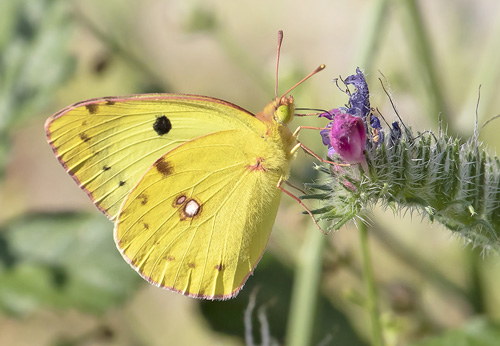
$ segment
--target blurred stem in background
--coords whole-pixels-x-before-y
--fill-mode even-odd
[[[103,45],[107,47],[111,51],[113,55],[124,59],[130,66],[135,68],[134,70],[140,71],[142,79],[148,80],[150,84],[159,86],[163,91],[168,92],[170,88],[169,83],[151,68],[140,58],[136,56],[133,52],[120,42],[117,37],[107,34],[100,28],[86,15],[84,10],[79,8],[74,2],[73,5],[73,10],[75,18],[79,21],[81,25],[92,33],[94,37],[101,41]]]
[[[375,279],[373,272],[372,264],[368,241],[368,228],[365,222],[363,221],[358,223],[358,230],[360,242],[362,258],[363,275],[365,284],[366,296],[365,307],[369,312],[371,323],[371,334],[372,338],[371,343],[374,346],[383,346],[384,344],[382,332],[382,327],[380,319],[380,315],[378,305],[378,297]],[[362,221],[365,217],[361,217]]]
[[[420,275],[439,287],[444,291],[455,295],[459,298],[467,301],[470,300],[468,292],[457,285],[446,276],[445,274],[438,270],[434,264],[427,261],[422,258],[411,248],[407,246],[381,227],[373,226],[371,228],[371,232],[376,240],[392,255],[397,258],[399,262],[405,264]],[[372,217],[372,219],[376,225],[376,222]]]
[[[466,259],[468,261],[468,265],[466,274],[468,279],[467,284],[468,301],[471,304],[475,314],[484,314],[487,312],[487,308],[483,291],[483,282],[481,274],[481,264],[484,260],[481,249],[478,247],[474,249],[468,249]]]
[[[498,110],[492,110],[494,113],[488,113],[488,106],[492,104],[492,100],[498,97],[499,91],[495,84],[500,78],[500,20],[497,20],[494,27],[486,41],[483,52],[476,54],[479,58],[475,75],[471,82],[465,81],[470,85],[469,92],[466,96],[465,102],[462,106],[462,110],[456,120],[455,128],[459,134],[471,135],[474,119],[472,115],[478,102],[478,90],[479,84],[483,86],[481,90],[481,99],[479,105],[480,110],[479,119],[479,123],[482,124],[490,118],[498,114]],[[496,18],[500,18],[500,6],[497,6],[497,11]]]
[[[320,281],[321,281],[324,246],[327,238],[323,233],[318,230],[311,221],[310,226],[307,231],[304,243],[297,258],[297,262],[289,316],[288,320],[286,340],[286,345],[295,346],[311,345],[315,324]],[[328,226],[325,222],[321,222],[320,226],[324,228]]]
[[[437,73],[433,52],[418,2],[415,0],[400,0],[395,2],[400,4],[404,14],[402,22],[403,26],[406,30],[406,35],[409,39],[411,43],[413,62],[419,71],[420,79],[423,83],[426,91],[425,97],[428,108],[426,112],[435,125],[437,123],[439,114],[442,122],[442,128],[447,129],[450,125],[449,111],[443,95],[444,88]]]
[[[383,0],[376,0],[371,2],[371,6],[367,12],[368,15],[364,23],[366,23],[359,40],[359,46],[355,61],[356,63],[353,69],[358,66],[362,68],[367,76],[370,74],[379,48],[379,43],[383,38],[386,25],[388,21],[390,5],[399,5],[404,11],[406,20],[402,21],[411,43],[412,55],[414,57],[414,65],[419,67],[420,71],[421,79],[427,92],[424,97],[429,98],[427,113],[432,117],[432,121],[437,124],[438,114],[441,114],[443,128],[447,128],[449,117],[448,111],[443,93],[443,88],[436,71],[432,49],[418,3],[414,0],[403,0],[399,1]]]
[[[262,65],[255,61],[241,43],[241,40],[235,39],[233,33],[225,28],[218,20],[216,15],[209,6],[194,6],[191,11],[184,25],[188,33],[198,33],[203,32],[211,34],[231,61],[243,71],[244,71],[264,90],[274,90],[274,78],[269,75],[266,70],[262,69]]]
[[[367,11],[367,17],[363,22],[365,25],[358,40],[359,43],[357,53],[354,60],[355,64],[351,67],[353,72],[358,66],[363,69],[365,75],[369,75],[372,71],[373,67],[373,63],[378,52],[381,39],[384,35],[386,26],[390,0],[376,0],[371,2],[371,6]]]

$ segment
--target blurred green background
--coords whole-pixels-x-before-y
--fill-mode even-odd
[[[112,224],[99,212],[59,165],[45,139],[43,125],[46,117],[67,105],[88,98],[150,92],[196,93],[224,99],[257,113],[273,98],[277,30],[284,30],[279,82],[281,93],[323,62],[328,68],[292,92],[298,107],[330,109],[344,105],[348,98],[339,91],[331,79],[352,74],[359,65],[367,74],[373,108],[377,106],[389,121],[396,117],[377,79],[383,74],[391,84],[391,94],[405,123],[419,130],[437,129],[440,112],[450,135],[471,136],[480,83],[479,124],[500,113],[499,85],[500,63],[500,3],[494,0],[356,1],[163,1],[159,0],[131,1],[4,0],[0,2],[0,345],[242,345],[251,334],[256,345],[270,339],[278,344],[369,345],[370,323],[367,314],[358,236],[353,223],[319,240],[318,231],[294,200],[284,196],[267,252],[237,298],[226,302],[202,302],[147,285],[121,258],[112,241]],[[457,345],[490,345],[500,344],[500,293],[500,264],[498,256],[484,256],[441,227],[406,211],[399,215],[376,209],[371,216],[370,243],[386,345]],[[292,181],[295,185],[318,180],[311,158],[300,152],[293,166]],[[493,154],[500,143],[499,122],[493,122],[481,131],[481,139]],[[291,302],[297,298],[297,284],[308,283],[309,307],[289,309]],[[321,155],[325,155],[318,132],[301,133],[301,141]],[[325,126],[319,119],[301,119],[291,125]],[[304,335],[292,337],[294,321],[305,328]],[[253,291],[256,309],[248,309]]]

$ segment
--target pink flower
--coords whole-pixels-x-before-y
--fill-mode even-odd
[[[347,163],[354,164],[361,163],[365,169],[366,163],[365,157],[363,152],[365,148],[366,140],[366,132],[364,123],[362,118],[345,113],[341,113],[336,115],[329,130],[330,147]]]
[[[364,75],[358,67],[355,74],[346,78],[344,82],[347,85],[352,85],[357,89],[352,93],[346,92],[349,96],[349,104],[345,107],[341,107],[319,114],[319,117],[324,117],[332,121],[320,132],[324,145],[328,146],[328,156],[332,158],[335,153],[338,154],[343,161],[350,164],[361,164],[363,169],[367,170],[367,165],[364,153],[367,140],[367,129],[371,129],[372,137],[375,130],[377,138],[375,145],[384,139],[384,134],[381,128],[379,119],[375,116],[369,116],[370,112],[369,91]]]

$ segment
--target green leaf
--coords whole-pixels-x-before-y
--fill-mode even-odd
[[[69,48],[72,39],[73,25],[69,14],[67,1],[59,0],[21,1],[11,0],[2,0],[0,4],[0,115],[0,180],[4,174],[11,138],[11,134],[15,128],[20,126],[26,121],[38,115],[40,111],[51,99],[56,90],[60,88],[73,74],[76,69],[76,61]]]
[[[113,242],[112,224],[102,216],[89,217],[85,214],[42,214],[30,215],[7,225],[0,233],[0,309],[16,314],[26,313],[40,306],[53,306],[63,308],[71,307],[94,313],[102,313],[107,309],[123,301],[133,293],[141,280],[121,257]]]

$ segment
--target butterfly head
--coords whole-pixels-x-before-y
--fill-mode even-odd
[[[284,96],[275,99],[266,106],[263,111],[258,113],[256,116],[258,119],[266,123],[272,123],[285,124],[289,123],[292,119],[295,111],[294,100],[292,96]]]
[[[292,119],[295,111],[294,101],[293,97],[288,94],[299,85],[312,76],[325,68],[325,64],[322,64],[309,74],[289,89],[280,97],[277,96],[277,83],[275,89],[275,100],[266,106],[263,112],[257,114],[257,118],[264,122],[271,122],[279,124],[285,124],[289,123]]]

